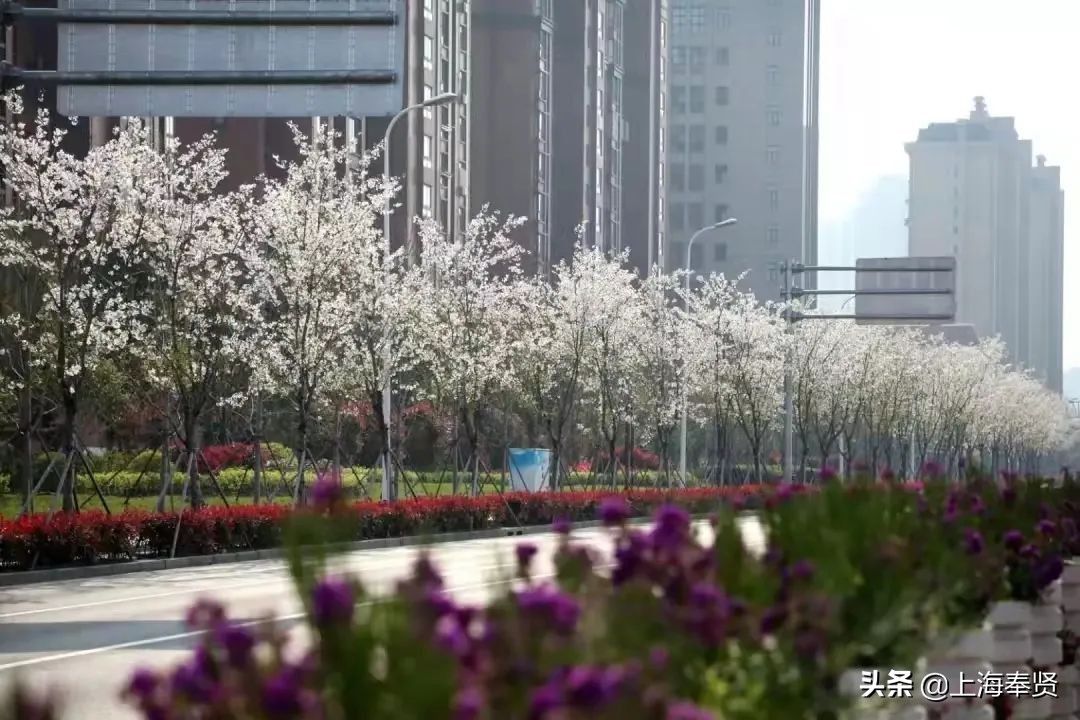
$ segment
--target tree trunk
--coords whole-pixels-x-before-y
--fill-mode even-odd
[[[78,408],[76,396],[65,387],[63,405],[63,416],[61,428],[61,445],[63,453],[66,457],[65,469],[60,478],[58,491],[62,499],[63,512],[72,512],[76,510],[75,497],[76,463],[73,459],[78,452],[75,441],[75,428]]]
[[[303,504],[305,496],[307,445],[307,407],[303,392],[301,392],[300,410],[298,424],[298,440],[295,452],[298,464],[298,469],[296,483],[294,491],[294,504],[299,505]]]
[[[261,396],[256,395],[255,402],[255,414],[253,438],[253,504],[259,505],[262,500],[263,469],[262,464],[262,405]]]
[[[200,419],[185,409],[185,444],[188,454],[188,477],[190,502],[192,509],[199,509],[205,505],[199,472],[199,463],[201,450],[202,430]]]
[[[157,512],[165,512],[165,501],[166,495],[169,494],[172,483],[172,470],[173,468],[170,455],[169,440],[169,433],[166,431],[163,437],[160,451],[161,457],[161,463],[160,472],[161,484],[156,505]]]
[[[20,470],[24,499],[24,505],[29,513],[33,514],[33,492],[34,486],[33,457],[33,398],[28,368],[24,377],[24,386],[20,395],[20,430],[21,434],[20,453]],[[28,362],[24,367],[29,368]]]

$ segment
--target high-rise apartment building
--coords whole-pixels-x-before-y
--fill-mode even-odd
[[[666,43],[666,0],[473,0],[473,199],[474,210],[485,204],[528,220],[518,233],[521,243],[533,253],[537,269],[544,270],[571,255],[580,229],[584,243],[610,250],[629,250],[632,263],[641,269],[658,260],[662,231],[662,130],[665,120],[664,82]]]
[[[1032,141],[1020,139],[1013,117],[991,117],[981,96],[969,118],[949,123],[934,123],[920,131],[917,141],[906,146],[910,159],[909,255],[915,256],[954,256],[957,261],[956,292],[956,321],[973,325],[979,337],[1002,336],[1013,360],[1035,370],[1049,387],[1060,392],[1062,380],[1063,197],[1059,168],[1047,166],[1041,156],[1033,168]]]
[[[778,263],[791,258],[813,263],[817,255],[811,208],[816,196],[805,180],[816,181],[812,151],[816,144],[812,106],[816,92],[806,68],[816,62],[817,17],[815,0],[671,0],[671,59],[668,79],[670,119],[667,141],[667,187],[668,269],[684,267],[688,240],[699,228],[735,216],[739,224],[701,236],[692,247],[691,268],[700,273],[722,272],[731,277],[749,269],[746,285],[761,298],[778,298],[780,286]]]

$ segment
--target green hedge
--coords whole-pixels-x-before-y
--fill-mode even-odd
[[[137,469],[116,471],[103,470],[95,463],[95,476],[105,494],[115,496],[156,496],[160,489],[160,454],[157,463],[152,463],[142,475]],[[449,495],[452,490],[452,472],[424,471],[419,472],[407,471],[407,477],[417,495]],[[249,496],[253,494],[253,471],[245,468],[226,468],[216,474],[223,492],[231,499],[237,496]],[[343,483],[348,490],[358,489],[361,478],[366,478],[370,495],[377,495],[380,482],[379,470],[357,467],[343,469]],[[572,473],[562,479],[562,489],[606,488],[607,477],[582,473]],[[281,471],[267,468],[263,472],[263,492],[280,487],[291,488],[295,478],[295,470],[285,470],[283,483]],[[634,474],[634,487],[666,487],[666,480],[661,472],[643,471]],[[487,492],[502,487],[503,477],[502,473],[480,473],[481,488]],[[81,494],[93,493],[93,487],[86,472],[76,474],[76,489]],[[10,474],[0,474],[0,493],[19,494],[23,489],[14,487]],[[462,471],[459,475],[459,492],[467,492],[471,481],[469,474]],[[181,494],[184,483],[184,474],[178,473],[173,476],[173,493]],[[209,475],[204,473],[201,477],[204,494],[212,494],[214,489]],[[42,492],[55,492],[56,482],[54,477],[42,487]],[[615,477],[617,487],[622,488],[626,478],[621,474]],[[315,480],[315,473],[308,472],[309,482]],[[403,485],[402,493],[409,492]],[[508,474],[504,480],[509,483]]]

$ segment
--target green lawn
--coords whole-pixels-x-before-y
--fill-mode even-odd
[[[158,496],[141,494],[128,497],[112,493],[106,493],[106,500],[113,512],[129,509],[154,510]],[[451,474],[447,473],[442,483],[431,480],[429,475],[421,482],[410,478],[412,489],[418,497],[449,496],[453,494]],[[357,500],[365,498],[377,500],[382,496],[378,478],[367,483],[366,495],[355,482],[346,482],[346,496]],[[2,493],[0,497],[0,516],[10,518],[19,515],[23,503],[21,495],[12,493]],[[35,499],[34,508],[36,512],[48,512],[51,502],[58,508],[54,493],[40,493]],[[101,509],[100,500],[91,492],[81,490],[79,494],[80,507],[89,510]],[[223,505],[222,498],[214,492],[213,486],[205,481],[203,488],[205,500],[210,505]],[[495,493],[500,486],[499,479],[496,475],[481,483],[481,492],[485,494]],[[582,478],[577,481],[563,486],[566,490],[598,489],[596,482],[588,483]],[[253,497],[249,494],[237,495],[226,493],[229,504],[251,504]],[[166,498],[166,509],[180,507],[180,495],[183,487],[178,484],[172,498]],[[470,487],[468,475],[459,475],[459,495],[467,495]],[[277,493],[274,502],[288,504],[292,502],[291,487],[286,494]],[[411,497],[411,493],[404,483],[398,482],[398,495],[401,499]],[[617,486],[622,487],[623,479],[620,475]],[[265,494],[263,502],[270,502]]]

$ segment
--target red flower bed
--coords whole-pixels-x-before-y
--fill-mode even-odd
[[[128,511],[111,517],[99,512],[28,516],[12,520],[0,519],[0,571],[170,556],[178,514]],[[392,504],[361,502],[348,507],[341,520],[351,540],[421,535],[522,525],[544,525],[559,519],[576,521],[596,519],[599,505],[611,492],[565,492],[555,493],[488,495],[476,498],[450,497],[405,500]],[[183,514],[177,544],[177,555],[198,555],[272,548],[282,545],[284,529],[293,509],[280,505],[213,507]],[[634,516],[646,516],[663,503],[674,502],[694,513],[710,512],[721,500],[745,505],[773,492],[752,485],[743,487],[632,491],[624,494]]]
[[[210,445],[202,449],[198,462],[198,468],[200,473],[211,471],[215,472],[224,468],[237,467],[243,467],[249,464],[252,460],[254,452],[254,446],[250,443],[233,443],[222,445]],[[267,460],[265,451],[263,451],[263,461]]]

